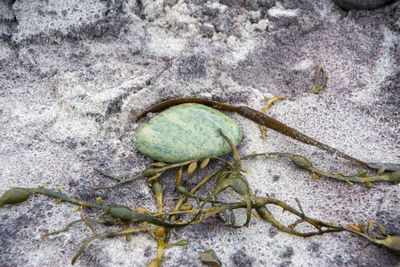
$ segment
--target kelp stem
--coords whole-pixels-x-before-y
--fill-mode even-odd
[[[376,169],[365,162],[320,142],[306,135],[263,113],[246,106],[236,106],[200,98],[176,98],[159,103],[142,112],[135,117],[135,121],[137,121],[145,116],[149,113],[159,112],[168,108],[174,106],[186,103],[196,103],[205,105],[220,110],[239,113],[241,115],[261,125],[265,125],[265,126],[289,137],[306,144],[311,145],[335,155],[339,156],[343,158],[357,163],[369,168]]]

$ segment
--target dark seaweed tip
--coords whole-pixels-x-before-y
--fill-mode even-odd
[[[389,181],[395,184],[399,184],[400,182],[400,171],[396,171],[392,172],[389,176]]]
[[[10,204],[10,205],[19,204],[27,200],[31,194],[29,191],[21,188],[13,188],[9,190],[3,193],[3,194],[0,198],[0,207]]]
[[[307,159],[301,156],[297,155],[296,155],[292,157],[292,162],[298,167],[302,169],[308,169],[312,167],[312,163]]]

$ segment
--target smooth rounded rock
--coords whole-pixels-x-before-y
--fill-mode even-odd
[[[348,10],[353,9],[375,9],[387,4],[394,2],[396,0],[334,0],[335,3],[344,9]]]
[[[226,140],[220,134],[219,129],[223,130],[236,146],[239,144],[242,138],[242,132],[239,126],[230,118],[224,114],[210,107],[199,104],[182,104],[170,108],[158,114],[138,129],[135,139],[135,146],[141,153],[155,160],[164,162],[173,163],[216,156],[221,156],[230,152],[230,147]]]

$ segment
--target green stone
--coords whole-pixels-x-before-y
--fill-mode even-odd
[[[232,119],[220,112],[210,107],[199,104],[182,104],[170,108],[160,113],[141,126],[138,130],[135,139],[135,146],[141,153],[155,160],[170,163],[176,163],[185,161],[225,155],[231,151],[230,147],[226,140],[219,134],[219,129],[223,130],[236,146],[239,144],[242,138],[242,132],[240,128]]]

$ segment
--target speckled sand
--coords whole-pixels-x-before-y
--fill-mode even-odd
[[[100,195],[107,203],[155,209],[151,192],[144,181],[137,181],[125,187],[102,192],[92,192],[90,187],[111,182],[93,171],[92,166],[99,166],[113,173],[123,175],[136,173],[152,162],[134,150],[132,139],[141,123],[131,123],[132,116],[150,105],[169,98],[195,96],[261,109],[264,103],[263,96],[283,95],[287,99],[276,103],[268,112],[272,116],[327,144],[367,161],[400,163],[400,47],[400,2],[372,11],[343,11],[328,0],[314,1],[286,0],[278,1],[260,0],[180,1],[174,0],[110,1],[88,0],[50,0],[46,1],[2,0],[0,5],[0,193],[13,186],[45,186],[55,189],[59,186],[67,193],[81,199],[94,201]],[[188,247],[168,249],[164,266],[201,266],[200,252],[213,248],[225,266],[398,266],[400,258],[380,248],[365,245],[364,241],[348,234],[336,234],[304,239],[278,232],[267,223],[254,219],[249,228],[230,229],[215,220],[176,232],[172,240],[189,239]],[[364,222],[369,218],[384,224],[391,231],[400,231],[400,186],[381,183],[369,190],[364,187],[326,179],[314,180],[285,160],[258,160],[244,162],[248,180],[260,196],[266,193],[295,205],[294,197],[300,198],[306,214],[325,220],[344,224]],[[0,209],[0,266],[68,266],[80,243],[91,232],[82,225],[73,227],[70,231],[51,238],[40,239],[41,232],[55,230],[80,216],[71,205],[59,205],[44,197],[34,197],[23,205]],[[76,266],[145,266],[156,253],[155,241],[148,235],[139,234],[130,243],[121,238],[94,242],[77,262]],[[289,151],[309,156],[315,165],[330,171],[357,171],[355,166],[268,130],[268,141],[261,141],[258,126],[234,114],[228,114],[244,129],[244,139],[238,149],[244,154],[259,151]],[[319,96],[309,92],[312,76],[319,63],[325,68],[329,77],[328,86]],[[170,196],[173,190],[174,173],[162,179]],[[170,207],[173,199],[169,197],[165,201]],[[279,218],[288,219],[285,212]],[[189,188],[195,182],[187,181]]]

